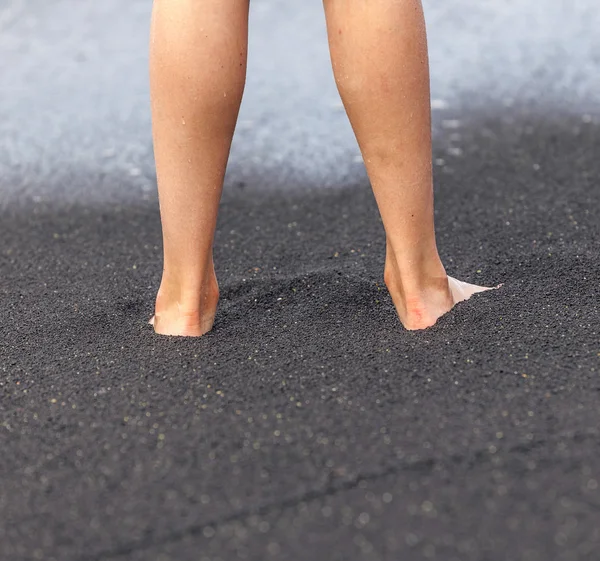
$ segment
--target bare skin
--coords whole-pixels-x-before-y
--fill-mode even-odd
[[[237,0],[154,0],[151,35],[150,68],[153,132],[164,246],[164,269],[152,323],[157,334],[199,337],[212,328],[219,294],[212,256],[212,247],[225,170],[245,84],[248,28],[248,1]],[[434,229],[429,72],[425,24],[420,0],[324,0],[331,59],[338,89],[360,148],[386,232],[386,255],[384,278],[402,325],[411,331],[431,326],[458,303],[491,288],[476,286],[448,277],[438,254]]]
[[[226,165],[245,84],[247,54],[248,2],[237,0],[155,0],[153,7],[150,52],[150,80],[154,147],[163,233],[164,263],[163,274],[156,300],[155,315],[151,320],[157,333],[166,335],[201,336],[212,328],[219,295],[212,254],[213,240]]]

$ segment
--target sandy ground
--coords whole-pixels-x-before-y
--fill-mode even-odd
[[[506,284],[460,305],[429,331],[412,333],[401,329],[382,279],[384,248],[383,230],[364,170],[330,78],[320,5],[256,1],[248,86],[219,217],[215,254],[222,295],[214,330],[201,339],[161,338],[147,325],[161,273],[161,242],[144,71],[149,2],[133,1],[114,19],[118,2],[89,3],[0,0],[0,78],[0,317],[0,559],[74,561],[386,560],[501,561],[597,561],[600,548],[600,280],[600,120],[594,95],[600,72],[591,28],[599,23],[592,2],[577,2],[577,11],[549,1],[543,10],[515,0],[501,4],[454,1],[427,7],[430,24],[437,230],[441,254],[450,274],[481,284]],[[289,74],[272,70],[286,59],[270,42],[289,41]]]

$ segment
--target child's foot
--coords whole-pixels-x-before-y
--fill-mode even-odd
[[[210,331],[213,325],[219,297],[219,291],[216,277],[213,278],[205,290],[201,290],[199,295],[183,304],[177,297],[170,294],[162,285],[158,292],[155,307],[155,315],[150,319],[149,324],[153,325],[155,333],[163,335],[184,336],[198,337]]]
[[[447,276],[436,279],[425,288],[406,293],[393,275],[387,275],[386,283],[401,322],[407,330],[425,329],[434,325],[440,317],[450,311],[456,304],[469,298],[476,293],[499,288],[501,285],[494,287],[484,287],[467,283]]]

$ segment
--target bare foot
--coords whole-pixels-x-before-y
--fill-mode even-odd
[[[155,333],[164,335],[198,337],[203,335],[212,329],[219,298],[219,291],[216,277],[212,279],[208,288],[200,292],[199,296],[184,304],[177,298],[169,294],[169,291],[161,287],[158,291],[155,308],[155,315],[147,322],[153,326]]]
[[[501,285],[494,287],[484,287],[467,283],[448,276],[437,279],[426,288],[406,294],[401,290],[401,285],[388,277],[386,283],[401,322],[407,330],[419,330],[433,326],[441,316],[450,311],[457,303],[469,299],[473,294],[489,290],[499,289]]]

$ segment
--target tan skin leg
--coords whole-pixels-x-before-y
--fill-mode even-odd
[[[245,82],[248,27],[248,0],[154,0],[151,35],[150,68],[153,132],[164,247],[164,268],[152,323],[157,334],[200,336],[212,328],[219,295],[212,257],[212,246],[222,185]],[[426,38],[421,4],[416,0],[324,0],[332,62],[338,87],[360,146],[388,237],[384,277],[401,321],[408,330],[429,327],[457,302],[485,289],[448,278],[437,253],[433,220],[429,87]]]
[[[431,326],[457,303],[489,288],[468,284],[447,276],[438,254],[434,230],[430,92],[427,44],[424,16],[420,0],[324,0],[330,51],[337,86],[359,145],[382,218],[386,234],[386,258],[384,278],[401,321],[407,329],[421,329]]]
[[[167,335],[200,336],[212,328],[218,301],[219,291],[213,263],[212,249],[218,209],[226,167],[245,83],[247,55],[248,21],[248,0],[154,0],[150,44],[150,80],[154,147],[163,235],[164,265],[162,280],[157,294],[154,317],[150,321],[157,333]]]

